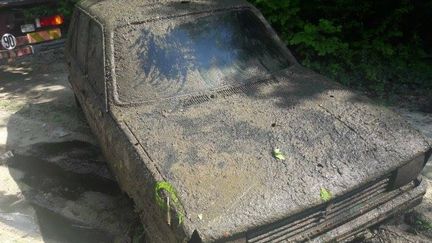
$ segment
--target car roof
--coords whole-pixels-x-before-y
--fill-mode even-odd
[[[244,0],[193,0],[189,1],[179,0],[130,0],[126,1],[122,0],[85,0],[79,2],[78,6],[96,19],[107,28],[112,28],[138,22],[143,22],[151,20],[187,14],[197,12],[211,12],[217,10],[252,7],[253,6]]]

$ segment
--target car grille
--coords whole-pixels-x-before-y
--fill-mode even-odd
[[[405,191],[415,188],[414,182],[402,188],[390,191],[388,190],[390,178],[386,178],[375,181],[323,205],[316,207],[273,224],[265,226],[257,230],[247,233],[248,242],[252,243],[259,242],[272,242],[291,241],[299,242],[306,241],[347,222],[358,216],[363,214],[384,203],[394,198]]]
[[[235,87],[231,87],[219,90],[210,95],[204,94],[205,95],[200,95],[189,97],[183,101],[183,106],[186,107],[193,105],[201,104],[202,103],[207,102],[217,97],[227,97],[231,96],[235,94],[246,94],[252,91],[256,91],[256,89],[258,89],[263,86],[278,83],[279,81],[273,78],[268,78],[262,80],[245,84],[241,86]]]

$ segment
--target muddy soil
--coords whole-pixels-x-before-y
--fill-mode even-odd
[[[108,168],[82,113],[75,104],[73,94],[67,81],[67,74],[63,61],[62,50],[55,50],[39,56],[23,59],[14,63],[0,66],[0,242],[130,242],[140,233],[138,216],[134,211],[133,203],[119,188]],[[364,241],[369,242],[429,242],[432,237],[432,161],[424,170],[425,179],[430,186],[423,203],[410,213],[389,220],[371,230]],[[416,127],[432,139],[432,114],[416,108],[403,106],[394,108],[404,116]]]

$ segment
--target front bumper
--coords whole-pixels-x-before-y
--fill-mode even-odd
[[[343,241],[351,237],[355,237],[358,233],[371,226],[393,215],[401,212],[420,203],[426,191],[426,184],[419,178],[397,189],[391,190],[392,180],[390,175],[384,177],[371,182],[343,195],[336,198],[324,204],[319,205],[275,223],[256,229],[247,233],[247,242],[252,243],[277,242],[300,242],[311,241],[322,242]]]
[[[426,183],[420,180],[420,184],[416,187],[381,205],[358,217],[311,240],[311,242],[332,242],[349,241],[353,239],[366,229],[390,217],[401,213],[420,204],[427,188]]]

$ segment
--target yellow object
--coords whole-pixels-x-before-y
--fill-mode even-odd
[[[53,40],[61,38],[61,30],[58,28],[49,30],[43,31],[41,31],[29,33],[27,34],[28,42],[32,44],[46,41]]]

